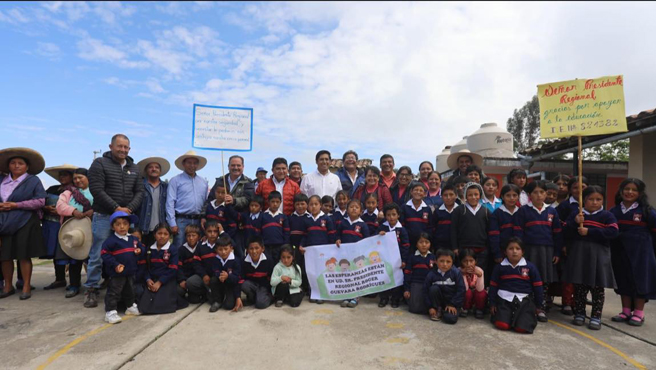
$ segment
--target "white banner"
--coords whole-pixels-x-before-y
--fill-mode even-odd
[[[339,249],[335,244],[307,247],[305,254],[305,266],[311,290],[311,299],[334,300],[344,300],[388,290],[403,284],[403,273],[401,269],[401,260],[396,235],[393,231],[383,236],[378,235],[364,239],[356,243],[342,244]]]
[[[242,108],[211,106],[194,104],[192,148],[206,149],[240,151],[248,151],[252,150],[253,113],[253,108]]]

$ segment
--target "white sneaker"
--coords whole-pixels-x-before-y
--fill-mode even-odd
[[[136,303],[134,303],[131,307],[127,308],[125,312],[125,315],[132,315],[137,316],[142,314],[139,311]]]
[[[120,323],[122,320],[120,316],[118,314],[116,310],[111,310],[113,311],[106,312],[105,321],[111,324]]]

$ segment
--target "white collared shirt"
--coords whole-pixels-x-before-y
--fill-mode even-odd
[[[304,214],[300,214],[297,212],[295,210],[293,214],[298,216],[300,217],[307,216],[311,216],[311,215],[307,210]]]
[[[125,241],[128,241],[129,237],[128,239],[128,234],[122,236],[115,232],[116,233],[114,233],[116,237]]]
[[[315,217],[311,214],[308,215],[315,221],[319,218],[325,215],[323,211],[320,211],[318,215]]]
[[[209,241],[206,241],[202,244],[205,245],[206,245],[213,250],[216,244],[216,243],[210,245]]]
[[[520,205],[524,205],[531,204],[531,202],[527,193],[523,190],[520,191],[519,197]]]
[[[265,254],[263,252],[260,256],[259,260],[258,260],[256,264],[252,259],[249,253],[245,259],[245,261],[249,263],[255,268],[257,268],[262,261],[267,259]]]
[[[324,175],[317,170],[303,177],[300,188],[301,192],[309,197],[313,195],[317,195],[321,197],[328,195],[334,198],[338,191],[342,190],[341,182],[338,176],[329,171]]]
[[[537,208],[537,207],[532,204],[529,206],[538,212],[538,214],[540,214],[546,211],[550,208],[548,205],[544,204],[541,210]]]
[[[585,215],[594,215],[602,211],[603,211],[603,205],[600,209],[591,213],[584,208],[583,210],[582,210]]]
[[[392,225],[391,227],[388,221],[386,221],[382,224],[390,229],[390,232],[393,231],[398,228],[402,228],[402,226],[401,222],[397,220],[396,224],[392,227]]]
[[[482,206],[479,202],[476,206],[476,208],[473,208],[469,203],[465,203],[466,206],[468,210],[472,212],[475,216],[476,215],[478,211],[482,208]]]
[[[458,204],[456,203],[454,203],[453,208],[452,206],[451,210],[448,210],[445,204],[443,204],[437,209],[440,210],[444,210],[450,214],[458,207]]]
[[[261,212],[259,212],[255,214],[250,213],[250,216],[251,220],[256,220],[258,219]]]
[[[569,200],[570,204],[573,203],[574,203],[578,204],[578,200],[574,197],[572,196],[570,196]]]
[[[347,214],[346,216],[347,210],[343,210],[343,212],[339,207],[334,210],[335,212],[339,212],[342,216],[343,218],[347,218]]]
[[[231,252],[229,256],[228,256],[226,260],[223,260],[217,253],[216,258],[218,258],[219,259],[223,266],[225,266],[225,265],[228,261],[233,260],[235,259],[234,252]]]
[[[631,206],[627,208],[622,201],[621,203],[620,201],[621,210],[623,214],[625,214],[630,211],[639,207],[639,206],[638,202],[634,202]]]
[[[171,244],[171,242],[169,241],[163,246],[162,246],[161,250],[168,250]],[[149,248],[152,250],[157,250],[157,242],[156,242]]]
[[[236,179],[233,181],[231,180],[231,176],[229,175],[228,174],[227,178],[229,186],[229,192],[232,192],[234,189],[236,185],[241,179],[243,175],[241,175]]]
[[[420,255],[423,257],[425,257],[430,254],[431,254],[430,250],[428,251],[427,252],[424,256],[424,254],[420,254],[422,253],[418,250],[415,251],[415,256]]]
[[[195,251],[196,247],[193,248],[193,249],[188,245],[189,244],[185,242],[183,245],[187,250],[193,254],[194,252],[195,254]]]
[[[351,220],[350,217],[346,217],[345,219],[349,222],[350,225],[352,225],[357,222],[365,222],[360,218],[359,218],[354,221]]]
[[[421,204],[420,204],[419,208],[415,208],[414,204],[411,198],[406,204],[413,208],[416,211],[418,211],[425,207],[428,207],[424,201],[422,200]]]
[[[274,213],[272,213],[269,208],[267,211],[266,209],[265,213],[267,213],[271,215],[272,217],[276,217],[278,215],[282,214],[282,212],[279,207],[279,209]]]
[[[363,211],[363,215],[372,215],[372,214],[376,216],[378,216],[379,212],[378,209],[374,209],[374,212],[373,213],[369,213],[368,210],[365,209],[364,213]]]
[[[505,204],[503,204],[498,208],[500,209],[504,212],[509,213],[507,214],[513,215],[518,211],[519,207],[515,206],[514,210],[512,212],[505,207]]]
[[[275,176],[272,176],[271,178],[275,186],[277,192],[278,191],[281,195],[282,197],[283,193],[284,186],[286,182],[286,178],[279,182],[276,180]]]
[[[511,292],[504,290],[498,290],[498,296],[503,299],[511,303],[516,296],[519,301],[521,301],[529,295],[525,293]],[[506,266],[511,266],[514,268],[518,266],[523,266],[527,265],[527,261],[523,258],[519,261],[517,265],[513,266],[506,257],[501,263],[501,265]]]
[[[225,206],[225,202],[220,203],[222,204],[216,205],[216,199],[215,199],[210,202],[210,203],[213,208],[216,209],[222,206]]]
[[[488,203],[493,205],[501,202],[501,199],[500,199],[495,196],[493,201],[491,201],[485,197],[484,197],[481,199],[483,204],[484,204]]]

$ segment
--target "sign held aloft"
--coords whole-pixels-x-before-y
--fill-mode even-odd
[[[241,108],[214,106],[194,104],[192,136],[192,147],[200,149],[240,151],[252,151],[253,116],[253,108]]]
[[[627,131],[623,82],[623,75],[609,76],[593,79],[581,79],[538,85],[538,96],[540,108],[540,126],[542,138],[551,138],[577,136],[588,136]]]

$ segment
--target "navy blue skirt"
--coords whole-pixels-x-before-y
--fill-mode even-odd
[[[615,291],[618,294],[635,298],[650,299],[656,299],[656,256],[654,252],[653,239],[649,233],[621,233],[619,238],[615,239],[611,246],[611,261],[617,284]]]

